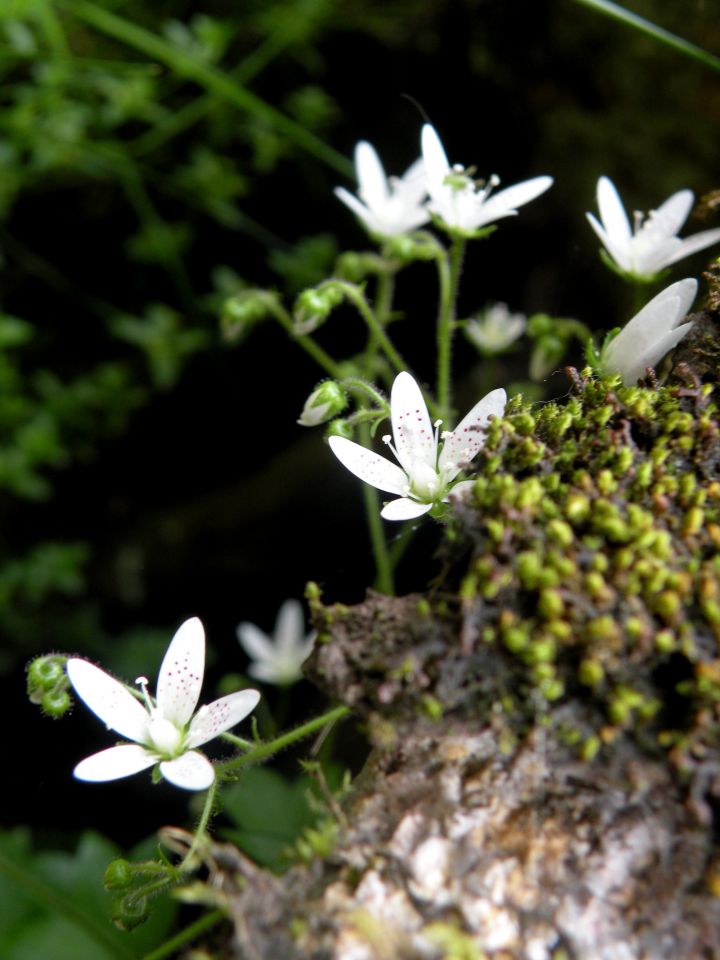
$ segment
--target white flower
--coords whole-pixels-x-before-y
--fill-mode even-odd
[[[479,186],[462,166],[457,165],[450,167],[442,144],[434,128],[427,123],[422,130],[422,151],[430,199],[428,209],[450,227],[465,233],[470,233],[499,219],[517,214],[517,208],[536,198],[552,185],[553,179],[548,176],[539,176],[512,186],[493,194],[493,189],[501,182],[496,175],[491,176],[485,185]]]
[[[289,685],[302,678],[301,666],[311,652],[316,634],[314,630],[306,635],[302,605],[294,600],[288,600],[283,603],[278,613],[272,638],[268,636],[254,624],[247,622],[241,623],[236,630],[239,641],[250,657],[254,660],[248,671],[251,675],[264,682],[280,685]]]
[[[75,692],[108,728],[135,743],[115,746],[90,756],[75,766],[74,775],[81,781],[100,782],[123,778],[159,763],[160,772],[170,782],[183,789],[200,790],[208,788],[214,780],[214,768],[205,756],[194,749],[233,727],[250,713],[258,703],[260,694],[255,690],[243,690],[221,698],[201,708],[193,715],[200,693],[204,671],[205,645],[204,631],[200,619],[192,618],[182,624],[171,641],[160,668],[155,701],[147,693],[147,679],[141,676],[136,682],[141,688],[144,705],[121,683],[88,661],[76,658],[67,661],[67,673]]]
[[[697,280],[688,278],[674,283],[648,302],[603,349],[600,361],[601,371],[606,374],[619,373],[625,385],[634,385],[640,377],[644,377],[648,367],[655,367],[669,350],[674,348],[692,328],[692,323],[680,324],[686,316],[697,291]]]
[[[472,485],[472,481],[453,482],[466,463],[472,460],[484,444],[485,429],[491,416],[502,416],[506,401],[505,390],[497,389],[478,402],[454,430],[442,433],[443,447],[438,453],[440,420],[432,424],[420,389],[410,373],[402,372],[395,379],[391,393],[391,417],[394,445],[390,436],[383,437],[397,459],[399,466],[352,441],[332,435],[328,442],[334,454],[348,470],[370,485],[400,497],[384,505],[380,515],[389,520],[404,520],[418,517],[430,511],[434,505],[448,501],[450,492],[461,493]]]
[[[595,232],[620,271],[638,280],[650,280],[660,271],[687,256],[703,249],[720,240],[720,229],[704,231],[682,240],[676,235],[683,226],[693,204],[693,193],[689,190],[682,190],[669,197],[657,210],[651,211],[645,218],[642,212],[636,211],[632,230],[622,202],[614,185],[608,178],[603,176],[597,182],[597,201],[601,223],[590,213],[585,214]]]
[[[507,304],[499,302],[487,307],[478,318],[474,318],[467,321],[464,326],[464,330],[467,337],[482,353],[491,355],[501,353],[523,334],[527,324],[527,319],[525,315],[520,313],[510,313]]]
[[[358,183],[358,198],[341,187],[335,189],[335,195],[357,215],[371,234],[382,236],[393,236],[411,231],[427,223],[430,218],[423,202],[427,195],[424,170],[422,159],[418,159],[401,178],[387,177],[379,157],[372,144],[361,140],[355,147],[355,164]]]

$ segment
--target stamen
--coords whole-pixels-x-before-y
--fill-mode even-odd
[[[637,210],[633,212],[634,229],[633,230],[634,234],[637,234],[641,229],[643,224],[644,216],[642,211]]]
[[[147,677],[141,676],[136,678],[135,682],[141,689],[143,698],[147,707],[148,711],[152,713],[154,709],[154,706],[148,693],[147,688],[149,681]]]
[[[400,458],[395,447],[392,442],[392,438],[390,434],[382,436],[382,440],[389,448],[392,452],[399,464],[400,462]]]

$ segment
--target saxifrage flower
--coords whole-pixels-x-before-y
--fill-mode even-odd
[[[427,223],[430,218],[424,203],[427,193],[423,162],[420,157],[400,178],[387,177],[381,161],[373,146],[366,141],[360,141],[355,147],[355,165],[358,182],[358,197],[341,187],[335,189],[335,195],[356,214],[371,234],[382,236],[393,236],[411,231]]]
[[[610,179],[603,176],[597,182],[597,199],[600,223],[592,213],[586,213],[589,222],[619,271],[636,280],[650,281],[661,271],[681,259],[720,241],[720,229],[710,229],[681,240],[677,235],[685,222],[693,205],[694,194],[688,189],[677,192],[646,216],[636,211],[632,228],[617,190]]]
[[[171,641],[160,668],[155,700],[147,692],[147,678],[141,677],[135,682],[141,687],[143,704],[127,687],[93,664],[81,658],[70,658],[67,663],[67,674],[76,693],[107,727],[134,743],[114,746],[86,758],[75,767],[74,774],[78,779],[93,782],[104,782],[125,777],[157,764],[163,777],[176,786],[191,790],[204,790],[212,785],[215,775],[213,766],[204,755],[195,749],[233,727],[250,713],[258,703],[261,694],[255,690],[243,690],[221,698],[195,711],[204,675],[205,641],[203,626],[198,618],[191,618],[182,624]]]
[[[306,634],[304,617],[302,607],[298,601],[290,599],[283,603],[278,613],[272,637],[270,637],[254,624],[244,621],[237,627],[237,635],[240,643],[253,661],[247,670],[252,676],[262,681],[282,686],[290,685],[302,677],[301,666],[310,654],[312,650],[316,632],[312,631]]]
[[[553,177],[539,176],[493,193],[500,180],[495,174],[483,185],[479,185],[461,165],[450,166],[444,148],[434,127],[426,123],[422,130],[422,152],[430,198],[428,209],[448,227],[463,234],[469,234],[500,219],[518,214],[517,208],[529,202],[547,190],[553,184]]]
[[[672,284],[646,304],[602,350],[600,361],[601,371],[606,374],[619,373],[625,385],[634,385],[638,379],[644,376],[648,367],[655,367],[669,351],[675,347],[692,328],[692,322],[682,324],[697,292],[697,280],[689,278]]]
[[[399,498],[386,503],[380,515],[389,520],[405,520],[421,516],[442,502],[448,501],[450,492],[457,494],[472,486],[472,481],[456,481],[458,474],[476,455],[484,444],[486,427],[491,417],[503,415],[507,397],[503,389],[494,390],[477,403],[453,431],[446,431],[439,437],[440,420],[432,424],[420,387],[408,372],[401,372],[395,379],[391,393],[391,412],[392,436],[383,437],[395,456],[399,465],[350,440],[332,435],[328,442],[334,454],[348,470],[367,483],[383,491],[394,494]]]

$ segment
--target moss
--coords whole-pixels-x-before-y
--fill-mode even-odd
[[[616,378],[596,379],[584,370],[575,380],[575,393],[568,401],[535,408],[516,396],[502,421],[495,422],[480,458],[473,503],[458,512],[453,552],[469,550],[470,577],[463,589],[463,632],[481,638],[485,649],[495,650],[510,671],[514,714],[505,718],[517,732],[540,715],[548,701],[577,700],[596,718],[574,737],[581,756],[589,760],[621,731],[668,748],[670,758],[685,770],[720,747],[720,560],[720,485],[715,478],[720,457],[718,416],[711,385],[699,385],[689,372],[680,383],[659,388],[623,387]]]

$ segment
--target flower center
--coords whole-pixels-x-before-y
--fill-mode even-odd
[[[183,733],[170,721],[156,713],[151,719],[148,730],[149,739],[152,746],[159,754],[169,757],[174,757],[180,752],[184,739]]]

